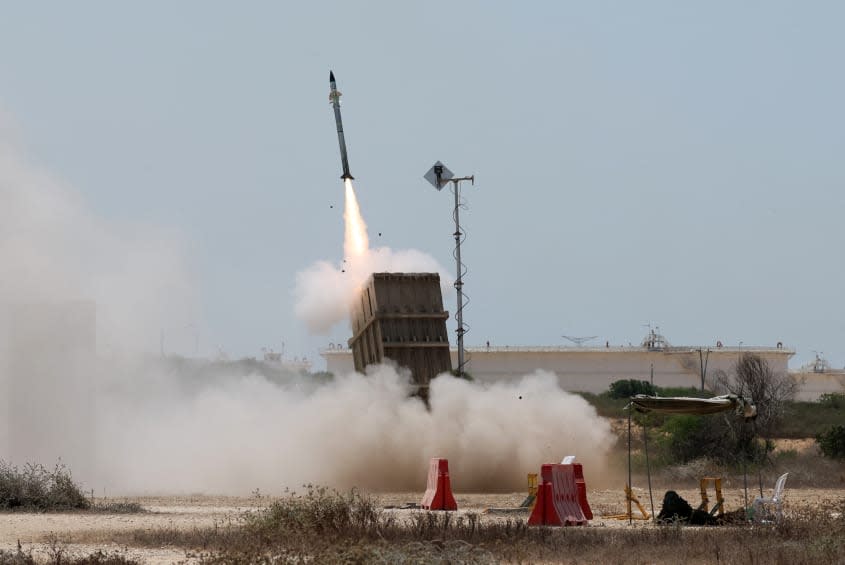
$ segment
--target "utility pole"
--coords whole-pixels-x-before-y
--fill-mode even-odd
[[[700,362],[701,391],[704,392],[708,360],[709,360],[710,348],[707,348],[705,355],[701,347],[698,350]]]
[[[461,208],[465,206],[460,199],[460,182],[469,180],[474,186],[474,176],[455,177],[449,169],[438,160],[424,176],[437,190],[441,190],[446,184],[451,183],[454,196],[454,208],[453,215],[455,226],[454,238],[455,242],[454,256],[456,263],[456,279],[454,283],[457,296],[457,306],[455,314],[457,329],[458,366],[455,374],[460,377],[464,376],[465,359],[464,336],[467,331],[463,322],[463,309],[467,300],[463,288],[463,277],[467,271],[466,267],[461,258],[461,244],[465,238],[465,234],[461,231],[459,212]]]

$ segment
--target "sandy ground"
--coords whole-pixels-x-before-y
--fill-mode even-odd
[[[245,513],[263,505],[267,499],[203,496],[175,497],[150,497],[112,500],[139,502],[146,511],[138,514],[65,513],[49,514],[13,513],[0,514],[0,549],[14,550],[19,541],[25,551],[32,549],[35,556],[47,556],[52,551],[63,550],[67,553],[83,555],[99,550],[106,552],[118,552],[152,564],[158,564],[196,561],[185,550],[165,547],[159,548],[136,548],[121,546],[108,541],[111,533],[141,529],[174,528],[186,530],[237,521]]]
[[[100,514],[78,513],[46,514],[14,513],[0,514],[0,549],[15,549],[19,540],[25,551],[32,549],[36,556],[48,556],[50,552],[60,550],[66,553],[87,554],[97,550],[122,553],[151,564],[196,562],[196,558],[190,552],[172,547],[144,548],[120,546],[110,541],[116,532],[139,529],[174,528],[189,529],[235,522],[245,513],[267,504],[271,499],[195,496],[191,497],[151,497],[130,499],[140,503],[148,511],[140,514]],[[482,520],[528,519],[528,511],[516,512],[485,511],[491,508],[516,508],[525,497],[525,493],[493,494],[454,493],[461,513],[474,512],[482,514]],[[624,513],[624,495],[621,490],[590,490],[587,495],[595,516],[590,527],[621,528],[631,527],[626,520],[609,519],[608,515]],[[845,489],[788,489],[785,512],[805,506],[815,506],[824,501],[845,501]],[[421,501],[422,493],[378,494],[379,501],[385,506],[400,506]],[[745,496],[743,489],[732,486],[723,490],[727,511],[742,508]],[[679,493],[695,507],[701,498],[695,489],[679,489]],[[652,511],[647,490],[635,489],[635,493],[647,511]],[[654,490],[654,508],[659,511],[664,490]],[[408,516],[416,511],[393,509],[387,511]],[[650,522],[635,521],[632,527],[654,527]],[[749,500],[759,493],[754,490],[749,490]],[[710,489],[711,502],[716,498]]]

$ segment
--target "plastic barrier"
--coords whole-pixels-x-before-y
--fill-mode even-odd
[[[578,500],[578,489],[576,485],[574,465],[552,464],[544,464],[541,468],[541,483],[538,490],[537,500],[528,521],[529,525],[566,526],[573,525],[587,525],[587,519]]]
[[[593,515],[587,499],[587,495],[586,486],[584,478],[582,464],[578,463],[574,463],[573,466],[576,486],[577,488],[578,502],[587,520],[593,520]]]
[[[448,466],[448,460],[440,458],[431,458],[430,463],[427,484],[427,488],[421,503],[422,508],[429,510],[443,510],[452,511],[457,510],[457,504],[452,494]]]

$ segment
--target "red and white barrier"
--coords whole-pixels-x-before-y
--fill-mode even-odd
[[[447,459],[437,458],[431,458],[430,463],[427,484],[427,488],[421,503],[422,508],[429,510],[443,510],[452,511],[457,510],[457,504],[452,493]]]
[[[576,465],[580,468],[581,464],[544,464],[541,468],[541,483],[538,488],[537,499],[528,522],[529,525],[567,526],[572,525],[586,525],[588,520],[582,507],[578,486],[576,482]],[[583,479],[583,471],[579,469],[581,485],[584,485],[583,503],[589,512],[589,506],[586,500],[586,489]]]
[[[578,502],[587,520],[593,520],[593,515],[587,499],[587,495],[586,486],[583,473],[583,466],[579,463],[574,463],[573,466],[576,486],[577,488]]]

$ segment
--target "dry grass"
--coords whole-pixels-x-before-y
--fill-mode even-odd
[[[303,494],[284,497],[265,509],[244,515],[238,521],[185,531],[174,528],[129,531],[114,542],[151,547],[173,546],[191,550],[204,563],[240,563],[275,562],[298,563],[538,563],[621,563],[755,564],[760,563],[803,565],[845,562],[845,504],[842,500],[818,508],[796,510],[776,526],[660,527],[641,524],[632,527],[528,528],[524,517],[494,520],[475,513],[458,514],[411,511],[387,511],[379,508],[374,499],[354,491],[344,494],[312,486]]]
[[[31,550],[24,551],[19,542],[16,551],[0,550],[0,565],[41,565],[45,564],[52,565],[140,565],[138,561],[128,558],[118,552],[104,552],[100,550],[86,555],[75,555],[67,551],[65,545],[54,539],[50,544],[44,557],[36,558]]]

